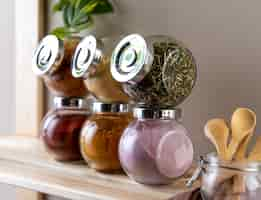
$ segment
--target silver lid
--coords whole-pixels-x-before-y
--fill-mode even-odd
[[[79,108],[83,108],[87,106],[86,103],[86,101],[82,98],[76,98],[60,97],[55,97],[54,99],[54,103],[55,107],[59,108],[62,107],[68,107]]]
[[[150,70],[150,68],[153,62],[153,48],[145,40],[141,35],[137,34],[131,34],[120,41],[114,50],[112,55],[111,62],[111,72],[114,79],[120,82],[127,82],[131,84],[135,84],[141,81]]]
[[[134,117],[140,119],[154,119],[169,120],[173,119],[178,121],[181,117],[181,109],[179,108],[174,108],[176,109],[170,108],[153,108],[139,107],[135,107],[133,111]]]
[[[78,45],[75,51],[72,61],[72,75],[77,78],[82,77],[86,77],[91,65],[96,65],[100,63],[101,61],[102,56],[102,52],[100,49],[101,44],[97,41],[95,37],[91,35],[85,37]]]
[[[92,106],[92,110],[94,113],[105,112],[119,113],[123,113],[130,112],[130,108],[129,104],[118,104],[116,103],[110,104],[99,102],[94,102]]]
[[[46,72],[50,73],[56,69],[56,67],[60,65],[62,61],[64,55],[63,42],[53,35],[48,35],[42,39],[35,51],[33,56],[32,63],[32,68],[34,73],[38,75],[42,75],[48,73]]]

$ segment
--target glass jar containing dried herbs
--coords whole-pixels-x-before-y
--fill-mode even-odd
[[[129,112],[129,106],[126,104],[109,104],[94,102],[92,108],[93,114],[85,123],[82,129],[81,134],[80,142],[81,152],[83,157],[91,168],[93,168],[99,171],[110,173],[119,171],[121,168],[120,162],[118,156],[118,147],[119,141],[124,130],[132,120],[132,116]]]
[[[129,101],[129,97],[124,92],[121,84],[113,79],[110,70],[110,57],[115,43],[115,39],[108,38],[99,40],[93,36],[89,35],[83,39],[77,47],[73,58],[72,71],[73,77],[85,79],[85,83],[90,93],[100,101],[104,103],[126,103]]]
[[[32,60],[33,68],[34,73],[43,78],[44,81],[49,90],[56,96],[67,97],[82,97],[87,95],[87,89],[84,84],[83,80],[74,78],[71,73],[71,62],[72,56],[76,47],[80,40],[80,37],[69,37],[62,40],[53,35],[48,35],[42,39],[35,52]]]
[[[195,60],[191,53],[182,43],[171,37],[162,35],[145,37],[137,34],[132,34],[120,40],[114,51],[111,60],[111,72],[114,79],[124,84],[124,89],[127,94],[133,98],[133,100],[141,104],[152,105],[177,106],[187,98],[191,92],[196,82],[197,72]]]

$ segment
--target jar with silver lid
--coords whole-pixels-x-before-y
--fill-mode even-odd
[[[197,72],[195,60],[191,53],[182,43],[171,37],[161,35],[144,37],[138,34],[131,34],[120,41],[114,50],[111,60],[111,72],[114,79],[124,84],[124,91],[135,101],[141,104],[152,105],[158,104],[160,105],[177,106],[187,98],[191,92],[195,84],[196,80]]]
[[[80,151],[80,147],[79,142],[81,128],[86,120],[90,115],[87,105],[85,100],[80,98],[74,98],[54,97],[54,109],[50,110],[43,119],[41,124],[40,131],[41,138],[47,150],[54,159],[60,161],[74,161],[82,159]]]
[[[84,79],[85,84],[88,89],[92,95],[96,97],[100,101],[106,103],[128,103],[129,98],[123,91],[121,84],[113,79],[110,70],[110,61],[111,53],[114,47],[116,39],[110,38],[96,39],[94,36],[90,35],[84,38],[78,45],[74,54],[72,65],[72,73],[75,78],[79,78]]]
[[[207,200],[259,200],[261,196],[261,162],[246,161],[248,160],[240,161],[228,161],[220,160],[215,153],[211,153],[207,155],[200,157],[199,164],[192,178],[188,181],[187,186],[192,186],[193,182],[199,179],[201,182],[201,193],[202,199]]]
[[[81,132],[81,137],[80,141],[81,151],[83,157],[90,167],[96,170],[109,173],[117,171],[121,169],[121,167],[118,156],[118,144],[121,136],[124,130],[132,120],[132,116],[130,112],[129,104],[107,104],[99,102],[94,102],[92,106],[92,110],[93,114],[85,123]]]
[[[58,39],[55,35],[48,35],[43,38],[34,53],[32,61],[32,68],[34,73],[39,76],[42,77],[45,83],[48,88],[55,96],[72,97],[82,97],[87,95],[87,90],[84,84],[83,80],[74,78],[71,73],[71,62],[72,56],[76,47],[80,40],[80,37],[74,37],[66,38],[63,40]]]
[[[119,155],[122,167],[127,174],[136,181],[140,183],[153,185],[158,184],[169,184],[176,178],[182,176],[191,166],[193,159],[193,146],[186,129],[179,121],[181,114],[181,109],[165,108],[154,108],[136,107],[133,112],[135,120],[126,128],[121,138],[119,148]]]

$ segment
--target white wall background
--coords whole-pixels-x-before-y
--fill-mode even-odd
[[[257,133],[261,132],[261,19],[261,0],[255,0],[248,1],[244,0],[221,0],[217,1],[201,0],[194,1],[188,0],[115,0],[118,8],[117,15],[108,16],[107,19],[99,18],[99,27],[97,31],[98,35],[104,35],[119,31],[129,33],[134,32],[148,34],[167,34],[175,37],[185,43],[193,52],[198,64],[198,82],[192,94],[181,106],[184,112],[184,123],[191,133],[197,156],[213,150],[212,146],[208,142],[203,135],[203,126],[208,119],[214,117],[224,117],[228,120],[233,110],[239,106],[246,106],[254,109],[257,113]],[[49,14],[49,29],[61,23],[60,16]],[[49,3],[54,2],[54,0],[49,0]]]
[[[14,72],[14,61],[15,55],[13,54],[14,50],[14,4],[13,0],[4,1],[2,0],[0,10],[0,25],[1,29],[0,34],[1,41],[0,50],[1,68],[0,89],[1,93],[0,104],[0,134],[10,134],[14,132],[15,128],[15,98],[14,77],[15,79]],[[1,199],[11,200],[15,198],[15,189],[9,186],[0,184],[0,189]]]

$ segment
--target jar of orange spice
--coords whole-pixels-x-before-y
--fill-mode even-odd
[[[116,172],[122,169],[120,163],[118,156],[118,149],[119,141],[124,130],[132,120],[132,116],[130,112],[129,104],[107,104],[98,102],[94,102],[92,106],[93,115],[86,121],[83,127],[81,132],[80,143],[81,152],[83,157],[90,167],[103,172]]]

